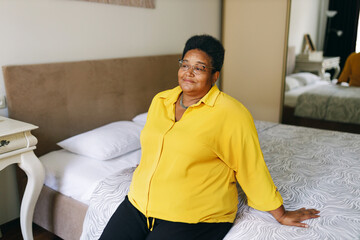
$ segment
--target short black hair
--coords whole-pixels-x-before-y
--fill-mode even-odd
[[[223,46],[220,41],[209,35],[204,34],[202,35],[195,35],[188,39],[186,43],[183,51],[182,58],[183,59],[185,55],[189,50],[198,49],[206,53],[211,59],[211,63],[213,68],[214,68],[212,72],[220,71],[222,68],[224,60],[224,55],[225,51]]]

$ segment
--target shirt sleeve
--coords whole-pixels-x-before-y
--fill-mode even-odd
[[[233,167],[235,172],[236,178],[247,197],[248,205],[256,209],[263,211],[270,211],[278,208],[283,204],[283,200],[275,185],[274,184],[263,157],[254,123],[250,113],[247,117],[242,117],[241,122],[233,122],[233,130],[228,141],[228,146],[224,152],[224,158],[229,159],[229,165]]]
[[[351,59],[353,55],[352,53],[347,59],[345,63],[344,68],[341,73],[339,79],[338,77],[338,82],[348,82],[349,80],[349,79],[351,72]]]

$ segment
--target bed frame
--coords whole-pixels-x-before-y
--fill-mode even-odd
[[[300,126],[315,128],[329,130],[339,131],[343,132],[356,133],[360,134],[360,125],[358,124],[344,123],[322,120],[300,117],[294,116],[295,108],[286,106],[283,106],[282,123],[285,124]]]
[[[33,131],[33,135],[37,137],[38,142],[35,154],[39,156],[59,148],[56,143],[67,138],[114,121],[129,120],[140,113],[146,112],[154,95],[159,92],[176,86],[179,54],[168,55],[97,60],[70,62],[12,66],[4,66],[3,69],[9,113],[9,117],[39,126],[39,129]],[[79,239],[82,231],[82,225],[88,206],[44,186],[36,206],[34,216],[35,223],[64,239]],[[21,198],[26,184],[26,175],[18,168],[17,178]]]

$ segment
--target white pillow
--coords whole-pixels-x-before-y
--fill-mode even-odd
[[[111,123],[84,133],[74,136],[57,143],[62,148],[74,153],[86,156],[100,160],[106,160],[120,156],[134,150],[140,149],[140,134],[142,127],[130,121],[120,121]]]
[[[286,76],[285,83],[285,91],[289,91],[297,88],[303,86],[303,85],[298,79],[288,76]]]
[[[289,76],[297,79],[304,85],[309,85],[315,83],[317,81],[321,80],[321,78],[319,76],[309,72],[302,72],[298,73],[292,74]]]
[[[141,114],[140,114],[134,117],[132,120],[134,122],[137,124],[138,124],[143,127],[144,127],[147,119],[147,115],[148,113],[146,112]]]

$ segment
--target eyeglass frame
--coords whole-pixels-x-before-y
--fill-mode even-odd
[[[189,64],[190,67],[189,68],[185,70],[181,69],[182,65],[184,60],[183,59],[179,59],[178,61],[179,65],[179,68],[183,71],[189,71],[191,67],[193,73],[196,75],[199,75],[203,73],[207,72],[206,69],[216,69],[213,67],[209,67],[205,65],[201,64],[197,64],[193,65]],[[203,72],[203,70],[199,70],[202,72],[196,72],[195,69],[196,65],[200,65],[204,67],[205,68]]]

